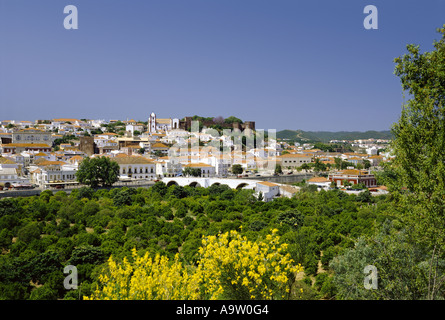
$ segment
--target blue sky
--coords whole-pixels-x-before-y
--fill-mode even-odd
[[[257,129],[290,129],[340,131],[387,130],[398,118],[403,101],[399,79],[393,74],[395,57],[405,54],[407,43],[419,44],[422,50],[431,50],[433,41],[439,37],[435,29],[445,24],[445,0],[412,1],[408,0],[340,0],[336,1],[306,0],[93,0],[0,0],[0,120],[27,120],[59,118],[120,119],[146,120],[152,111],[160,117],[182,117],[192,115],[227,117],[233,115],[245,120],[256,121]],[[75,5],[78,10],[79,30],[66,30],[63,26],[65,5]],[[378,30],[367,30],[363,27],[364,7],[370,4],[378,8]]]

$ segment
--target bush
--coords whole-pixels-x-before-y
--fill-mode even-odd
[[[77,199],[87,198],[88,199],[92,199],[92,198],[94,195],[94,189],[90,187],[84,186],[79,189],[78,188],[78,192],[76,195]]]
[[[318,270],[318,261],[317,257],[313,254],[307,254],[303,263],[305,274],[310,275],[316,275]]]
[[[175,217],[182,218],[184,218],[186,215],[188,211],[184,206],[182,206],[176,210]]]
[[[101,263],[106,259],[101,249],[90,245],[84,245],[74,249],[69,260],[69,264],[73,265],[86,264],[97,264]]]
[[[136,190],[133,188],[122,187],[124,188],[119,189],[115,195],[113,197],[113,204],[117,207],[128,205],[131,205],[133,200],[132,196],[136,194]]]
[[[336,290],[335,285],[333,281],[333,278],[326,273],[320,273],[314,278],[316,279],[314,285],[316,289],[319,293],[320,294],[320,298],[325,299],[329,299],[335,296],[336,294]]]
[[[19,240],[24,242],[25,243],[29,244],[32,240],[39,240],[41,232],[37,222],[30,222],[19,230],[17,235],[18,235]]]
[[[253,231],[259,231],[263,229],[267,226],[267,223],[261,220],[255,220],[249,224],[249,229]]]

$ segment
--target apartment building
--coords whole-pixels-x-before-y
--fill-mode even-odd
[[[114,161],[118,163],[120,168],[119,173],[121,178],[146,179],[156,179],[156,164],[154,160],[146,158],[142,156],[131,156],[123,154],[119,154],[109,160]]]
[[[73,164],[62,161],[50,161],[43,159],[40,161],[36,161],[36,163],[28,167],[28,171],[30,172],[30,182],[39,186],[45,189],[53,187],[63,187],[71,185],[77,185],[76,174],[78,168],[77,164]]]
[[[308,154],[300,154],[296,153],[298,154],[287,154],[276,157],[278,158],[276,159],[281,161],[281,166],[284,168],[294,168],[299,167],[305,163],[311,163],[312,161],[312,155]]]

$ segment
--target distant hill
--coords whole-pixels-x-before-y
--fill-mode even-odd
[[[368,139],[372,138],[379,139],[392,139],[393,137],[390,131],[367,131],[363,132],[357,131],[341,131],[337,132],[321,131],[314,131],[292,130],[283,130],[276,133],[277,138],[282,139],[286,139],[300,141],[317,141],[326,143],[332,140],[347,140]]]

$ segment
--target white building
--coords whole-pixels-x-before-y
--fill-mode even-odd
[[[201,169],[201,177],[214,177],[216,176],[216,172],[215,167],[214,167],[211,165],[203,163],[189,163],[185,165],[184,164],[183,169],[188,168]]]
[[[53,141],[52,136],[50,132],[46,132],[42,130],[33,128],[26,128],[16,131],[12,132],[12,143],[43,143],[51,145]]]
[[[262,148],[254,148],[247,151],[248,153],[254,155],[256,157],[266,158],[268,157],[268,153],[266,149]]]
[[[157,118],[155,113],[152,112],[149,117],[148,122],[148,129],[147,131],[152,134],[154,133],[158,133],[162,131],[167,132],[173,129],[179,129],[179,119],[175,118],[176,119],[166,118]]]
[[[383,160],[383,156],[379,155],[373,155],[368,158],[368,159],[371,163],[371,166],[376,166],[380,165],[380,164]]]
[[[261,193],[263,197],[263,201],[267,202],[272,200],[275,197],[279,195],[280,190],[280,186],[277,184],[267,181],[260,181],[262,182],[257,182],[256,187],[256,192],[258,196]]]
[[[18,179],[17,169],[13,168],[5,167],[1,165],[0,166],[0,184],[7,187],[9,183],[9,185],[10,185],[14,183],[17,183]]]
[[[167,132],[166,136],[164,139],[166,143],[181,145],[185,145],[187,141],[187,139],[190,135],[190,132],[180,129],[174,129],[172,130]]]
[[[5,187],[9,187],[14,184],[28,184],[29,180],[21,176],[19,170],[19,165],[12,160],[4,157],[0,157],[0,186]]]
[[[91,127],[96,128],[102,128],[104,124],[108,124],[108,122],[102,119],[99,119],[95,120],[88,120],[88,123]]]
[[[220,137],[221,143],[222,141],[222,146],[229,149],[234,146],[234,142],[231,135],[223,135]]]
[[[59,131],[59,133],[64,132],[77,132],[77,131],[89,128],[90,125],[88,123],[78,119],[66,118],[60,118],[58,119],[52,119],[51,123],[53,128],[57,128]]]
[[[331,183],[332,182],[328,179],[324,177],[311,177],[307,182],[307,184],[314,185],[315,185],[319,188],[321,188],[326,189],[330,187]]]
[[[284,168],[294,168],[299,167],[304,164],[307,163],[311,163],[312,161],[312,157],[311,155],[303,154],[286,154],[278,157],[277,156],[277,160],[281,160],[281,166]]]
[[[97,148],[107,147],[108,146],[113,147],[117,147],[118,146],[118,142],[116,141],[114,137],[110,138],[106,138],[100,135],[94,137],[94,143],[96,144]]]
[[[378,148],[376,146],[372,146],[368,148],[366,148],[366,153],[369,155],[377,155],[378,151]]]
[[[295,195],[300,191],[300,187],[293,186],[289,185],[280,185],[279,190],[280,188],[280,196],[285,197],[291,198]]]
[[[166,157],[161,157],[157,159],[156,164],[156,173],[157,177],[161,178],[166,177],[175,177],[181,175],[182,175],[182,166],[178,158],[165,156]]]
[[[137,179],[156,179],[156,164],[153,160],[140,156],[129,156],[121,154],[109,159],[118,163],[120,168],[119,173],[122,179],[128,178]]]
[[[130,124],[126,125],[126,131],[131,132],[132,137],[133,136],[135,131],[139,131],[137,132],[142,133],[144,130],[144,125],[142,124],[138,124],[138,123],[136,124]]]
[[[231,166],[231,160],[230,156],[229,156],[221,154],[217,155],[211,155],[205,158],[204,158],[202,162],[210,165],[215,168],[215,175],[218,177],[227,177],[229,173]]]
[[[73,185],[77,185],[78,183],[76,178],[76,174],[78,167],[76,164],[71,164],[61,161],[52,161],[44,160],[30,166],[28,169],[30,173],[30,179],[31,183],[35,184],[45,189],[48,188],[53,187]]]

